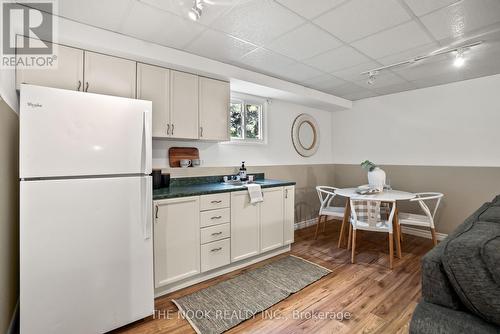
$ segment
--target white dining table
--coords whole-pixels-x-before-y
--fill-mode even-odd
[[[401,258],[401,234],[398,217],[397,201],[408,200],[412,199],[416,197],[414,193],[398,190],[385,190],[381,192],[373,194],[361,194],[357,193],[358,188],[340,188],[335,190],[335,193],[339,196],[345,197],[347,198],[345,206],[344,217],[341,228],[338,244],[339,249],[342,245],[343,237],[347,224],[349,224],[351,211],[350,204],[350,199],[365,200],[375,199],[384,202],[392,202],[395,207],[394,221],[393,225],[395,230],[394,235],[396,239],[396,250],[398,258]],[[349,241],[350,237],[348,237],[348,249],[350,245]]]

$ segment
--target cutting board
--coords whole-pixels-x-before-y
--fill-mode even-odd
[[[185,159],[193,160],[194,159],[199,159],[199,152],[198,148],[190,147],[171,147],[168,152],[169,158],[169,163],[170,167],[180,167],[180,160]]]

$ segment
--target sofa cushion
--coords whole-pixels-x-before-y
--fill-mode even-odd
[[[444,269],[455,291],[462,302],[469,310],[487,321],[500,325],[500,265],[500,255],[498,251],[500,243],[500,224],[493,222],[484,222],[480,221],[471,224],[464,230],[450,238],[444,246],[442,261]]]
[[[450,333],[459,334],[496,334],[500,333],[500,328],[484,321],[480,318],[468,313],[454,310],[429,303],[424,302],[420,302],[417,306],[413,314],[409,330],[409,334],[446,334]]]
[[[458,296],[454,290],[444,270],[443,265],[441,260],[444,249],[448,239],[445,239],[425,255],[422,260],[422,296],[425,301],[453,309],[460,309],[464,308]]]
[[[481,214],[479,215],[478,220],[483,221],[500,223],[500,203],[498,206],[494,206],[493,204]]]

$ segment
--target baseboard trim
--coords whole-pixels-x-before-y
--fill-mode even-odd
[[[429,239],[432,239],[432,236],[430,230],[421,229],[410,227],[402,226],[401,233],[412,235]],[[302,229],[317,224],[317,218],[312,218],[306,220],[295,223],[294,228],[296,230]],[[436,238],[440,241],[446,238],[449,235],[442,233],[436,232]]]
[[[427,230],[410,227],[403,226],[402,225],[401,230],[402,233],[412,235],[429,239],[432,239],[432,236],[430,230]],[[436,239],[440,241],[446,238],[449,235],[442,233],[436,232]]]

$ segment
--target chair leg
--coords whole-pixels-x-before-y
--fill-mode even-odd
[[[346,225],[349,221],[350,211],[350,201],[348,200],[347,199],[345,207],[344,216],[342,222],[339,238],[338,244],[338,248],[341,248],[344,235],[345,232],[344,231],[346,227]]]
[[[355,256],[356,240],[356,230],[353,230],[352,235],[352,248],[351,259],[351,263],[355,263]]]
[[[322,231],[324,233],[326,229],[326,225],[328,218],[328,216],[324,216],[323,222],[323,226]]]
[[[393,243],[394,239],[393,233],[389,233],[389,268],[392,269],[393,269],[393,260],[394,254]]]
[[[320,226],[320,222],[321,222],[322,215],[319,215],[318,217],[316,230],[314,239],[317,240]]]
[[[435,230],[436,229],[432,228],[431,229],[432,240],[435,247],[437,244],[437,240],[435,232]]]
[[[394,225],[394,229],[396,240],[396,245],[397,257],[400,258],[402,257],[402,253],[401,236],[401,227],[399,223],[399,214],[397,206],[396,206],[395,211],[393,225]],[[395,202],[394,205],[396,205],[397,204]]]
[[[352,226],[353,225],[349,224],[348,242],[347,248],[348,250],[351,249],[352,235]]]

